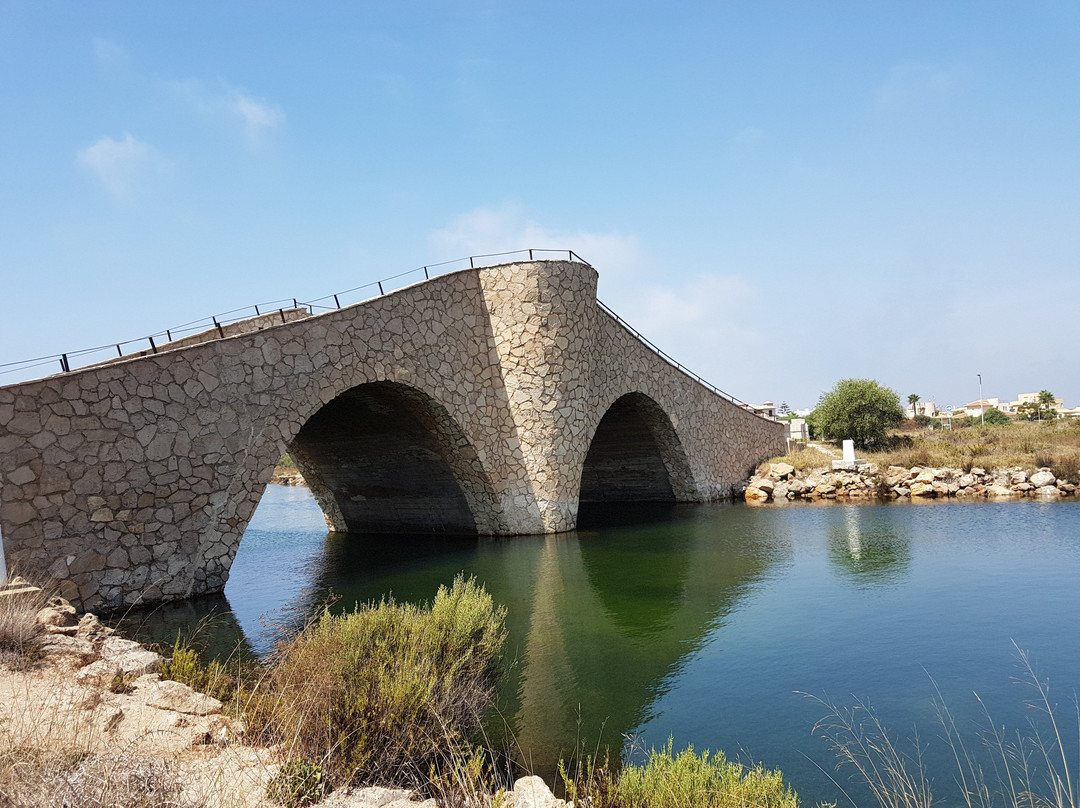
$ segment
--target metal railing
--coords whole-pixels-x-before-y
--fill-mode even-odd
[[[58,361],[62,372],[69,372],[74,368],[71,359],[96,355],[101,357],[80,366],[121,358],[127,355],[148,351],[155,353],[169,343],[184,336],[216,329],[221,337],[225,337],[224,326],[256,316],[279,314],[284,324],[286,311],[304,308],[312,315],[317,310],[329,311],[399,290],[412,282],[389,287],[393,282],[423,273],[423,280],[461,270],[493,265],[488,259],[527,255],[529,261],[541,254],[567,255],[569,261],[591,265],[571,250],[530,249],[478,255],[423,266],[343,291],[306,301],[290,298],[250,305],[186,323],[148,336],[102,346],[0,365],[0,376],[53,364]],[[668,364],[722,397],[741,407],[750,407],[747,403],[724,391],[677,361],[629,324],[604,303],[598,300],[599,307]],[[353,300],[348,296],[376,288],[379,294]],[[103,352],[115,350],[117,356],[100,356]],[[126,346],[131,346],[126,355],[124,351]]]
[[[623,327],[656,354],[670,365],[699,383],[711,391],[739,406],[749,408],[751,405],[722,390],[683,365],[657,346],[640,332],[624,320],[602,301],[596,300],[602,310],[612,317]]]
[[[74,369],[147,351],[155,354],[167,344],[183,337],[216,329],[221,337],[225,336],[223,326],[257,316],[279,313],[284,323],[287,309],[306,308],[309,314],[339,308],[396,291],[412,282],[390,286],[396,281],[423,273],[423,280],[456,271],[506,262],[488,260],[513,256],[527,256],[528,260],[543,256],[567,256],[569,261],[589,264],[572,250],[534,249],[513,251],[470,256],[420,267],[343,291],[307,301],[289,298],[250,305],[179,325],[147,336],[99,346],[8,363],[0,364],[0,376],[27,371],[59,363],[61,372],[67,373]],[[353,299],[348,296],[371,289],[379,293]]]

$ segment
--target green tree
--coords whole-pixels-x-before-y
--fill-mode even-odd
[[[983,415],[983,423],[991,425],[1002,425],[1011,423],[1011,418],[1005,413],[999,409],[995,408],[990,408],[985,411]]]
[[[846,439],[852,439],[857,447],[867,449],[884,444],[889,431],[904,419],[904,412],[897,393],[878,384],[875,380],[861,379],[841,379],[831,391],[823,395],[809,419],[817,435],[826,440],[840,441]]]

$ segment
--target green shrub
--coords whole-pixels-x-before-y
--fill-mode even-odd
[[[785,783],[780,772],[767,770],[760,765],[749,767],[727,761],[722,751],[714,755],[707,751],[698,755],[691,745],[676,755],[673,751],[673,740],[669,738],[667,745],[659,750],[652,750],[645,765],[626,765],[617,773],[612,770],[607,760],[597,766],[589,758],[578,768],[574,778],[568,778],[565,766],[560,765],[560,773],[566,784],[568,797],[572,802],[614,808],[764,808],[798,808],[798,797]]]
[[[267,798],[287,808],[304,808],[318,802],[328,790],[321,767],[314,763],[297,757],[283,764],[267,785]]]
[[[430,782],[432,770],[451,762],[455,751],[464,748],[491,702],[505,630],[505,609],[497,608],[483,587],[458,575],[451,588],[441,587],[429,609],[387,600],[339,616],[327,612],[279,652],[263,693],[249,700],[246,718],[255,735],[271,742],[290,744],[294,755],[320,762],[334,785],[363,781],[423,788]]]
[[[169,658],[162,664],[160,673],[162,678],[174,680],[186,685],[198,692],[206,694],[226,703],[234,700],[241,685],[237,677],[230,674],[225,665],[213,658],[209,663],[203,663],[199,652],[182,641],[179,635]]]

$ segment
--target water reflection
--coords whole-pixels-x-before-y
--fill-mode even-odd
[[[828,560],[836,570],[861,585],[877,585],[895,581],[907,572],[911,562],[910,540],[908,536],[897,534],[895,520],[887,519],[884,509],[855,506],[849,506],[832,510],[839,521],[828,526],[827,533]]]

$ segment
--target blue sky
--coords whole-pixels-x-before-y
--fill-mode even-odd
[[[473,254],[532,247],[574,249],[600,271],[600,298],[672,355],[741,399],[810,406],[841,377],[867,377],[941,405],[976,399],[980,372],[987,397],[1049,388],[1074,407],[1080,400],[1080,5],[1074,2],[600,2],[308,3],[168,2],[0,2],[0,271],[6,304],[0,323],[0,363],[128,339],[260,301],[321,296],[426,264]]]

